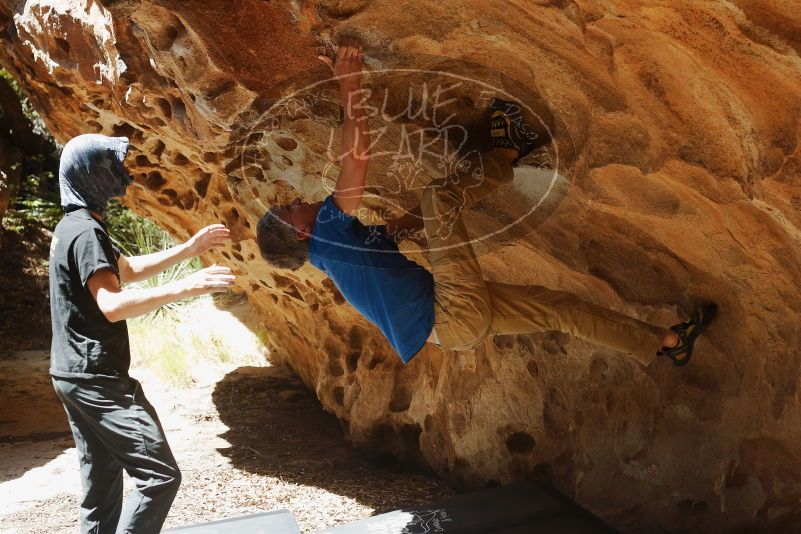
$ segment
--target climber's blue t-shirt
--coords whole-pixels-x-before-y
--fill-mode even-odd
[[[341,211],[329,195],[319,210],[312,233],[309,249],[310,262],[330,278],[348,302],[367,319],[379,328],[406,364],[420,350],[433,328],[434,312],[434,282],[430,272],[416,263],[407,259],[387,235],[384,226],[364,226],[356,218]]]

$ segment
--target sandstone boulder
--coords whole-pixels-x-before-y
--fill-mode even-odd
[[[721,2],[621,0],[485,1],[288,0],[227,2],[220,0],[5,0],[0,3],[0,62],[18,77],[58,141],[87,131],[129,136],[133,142],[129,161],[138,186],[126,203],[182,239],[209,222],[223,221],[234,231],[232,248],[205,259],[232,265],[269,333],[273,362],[287,362],[338,418],[353,444],[426,466],[457,483],[471,485],[541,477],[620,528],[717,530],[757,525],[773,530],[801,524],[801,400],[798,387],[801,368],[801,149],[801,16],[791,2],[756,0]],[[722,314],[686,369],[659,360],[645,368],[617,353],[553,332],[495,338],[472,353],[443,353],[430,347],[404,367],[375,329],[360,318],[325,279],[310,266],[293,273],[271,269],[260,260],[254,238],[256,222],[270,205],[300,197],[320,201],[333,184],[340,112],[317,54],[330,53],[340,36],[354,36],[365,44],[376,127],[383,127],[377,148],[390,153],[414,134],[419,144],[431,138],[434,95],[439,88],[441,118],[468,125],[491,92],[503,91],[523,100],[541,132],[554,140],[518,171],[514,184],[469,211],[466,222],[475,233],[492,236],[479,244],[485,275],[493,280],[558,288],[664,326],[686,315],[701,298],[718,301]],[[411,207],[420,195],[418,186],[441,171],[429,157],[400,167],[377,156],[372,163],[367,218]],[[446,152],[458,139],[431,145]]]

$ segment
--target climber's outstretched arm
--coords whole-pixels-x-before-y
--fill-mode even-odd
[[[338,48],[336,61],[324,56],[319,57],[328,64],[339,81],[344,113],[342,136],[342,145],[341,168],[333,195],[335,205],[345,213],[351,214],[357,209],[361,201],[365,184],[369,159],[369,149],[371,141],[368,122],[364,102],[365,96],[361,87],[361,78],[363,58],[363,51],[361,46],[351,41],[343,41]]]

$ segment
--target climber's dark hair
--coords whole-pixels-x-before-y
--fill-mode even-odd
[[[308,240],[297,239],[296,231],[292,226],[280,218],[278,212],[286,206],[277,205],[270,208],[260,220],[257,226],[257,241],[262,257],[270,264],[276,267],[293,270],[297,270],[308,261]]]

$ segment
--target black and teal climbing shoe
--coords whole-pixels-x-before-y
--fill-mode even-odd
[[[537,146],[538,135],[524,122],[521,107],[518,103],[507,101],[497,98],[493,98],[489,105],[490,134],[493,147],[502,148],[516,149],[519,154],[512,164],[514,166]]]
[[[665,346],[661,350],[657,352],[657,356],[666,356],[670,358],[676,366],[684,366],[688,364],[692,356],[694,343],[699,336],[707,329],[717,315],[717,306],[714,304],[706,304],[697,309],[688,322],[682,322],[669,328],[679,335],[679,342],[677,346],[670,348]]]

